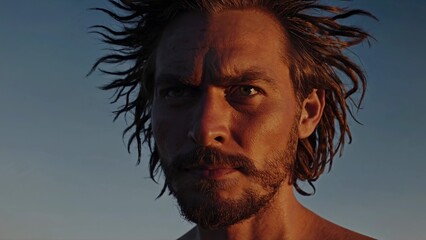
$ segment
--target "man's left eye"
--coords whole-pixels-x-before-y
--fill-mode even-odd
[[[238,86],[233,86],[231,87],[225,92],[227,100],[235,104],[252,105],[258,103],[261,98],[257,97],[265,93],[259,88],[254,86],[248,85],[236,85]]]
[[[243,96],[252,96],[258,94],[258,90],[254,87],[250,86],[239,86],[238,89],[238,93]]]
[[[244,99],[253,97],[262,92],[261,91],[259,88],[253,86],[247,85],[242,85],[240,86],[233,86],[228,90],[226,94],[228,98],[232,98],[237,100],[242,98]]]

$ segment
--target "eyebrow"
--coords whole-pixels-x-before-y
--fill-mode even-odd
[[[233,75],[227,75],[217,76],[217,83],[214,84],[227,86],[230,85],[235,85],[246,84],[260,81],[264,81],[270,85],[277,86],[276,80],[275,80],[262,70],[254,67],[252,67]],[[156,80],[156,84],[171,84],[175,82],[179,82],[188,85],[197,86],[197,80],[192,76],[182,76],[177,74],[169,73],[160,73]]]
[[[220,83],[226,85],[241,84],[250,83],[256,81],[264,81],[269,84],[274,85],[276,85],[276,80],[275,80],[269,76],[266,72],[260,69],[252,67],[243,71],[240,73],[233,76],[225,76],[221,78]]]
[[[155,85],[160,85],[164,84],[165,85],[172,84],[178,82],[183,83],[187,85],[196,85],[195,82],[196,82],[194,78],[190,76],[191,77],[187,77],[176,74],[170,73],[161,73],[155,80]]]

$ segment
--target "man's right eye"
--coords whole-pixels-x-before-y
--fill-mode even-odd
[[[192,89],[190,87],[186,86],[174,86],[176,87],[172,87],[166,88],[161,91],[161,95],[166,98],[172,99],[175,98],[179,98],[190,97],[192,93]]]

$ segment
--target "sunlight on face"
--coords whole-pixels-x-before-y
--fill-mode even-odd
[[[283,59],[284,44],[282,31],[273,18],[263,12],[251,10],[232,10],[208,17],[193,13],[182,15],[166,29],[159,44],[156,61],[155,90],[152,112],[152,124],[157,147],[161,156],[161,164],[165,172],[167,184],[177,199],[183,214],[186,218],[207,228],[213,228],[233,224],[249,217],[265,207],[288,176],[294,157],[297,140],[297,103],[289,75],[289,70]]]

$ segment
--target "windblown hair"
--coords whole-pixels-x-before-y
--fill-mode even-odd
[[[115,80],[103,86],[103,90],[115,90],[112,103],[125,102],[115,112],[115,119],[130,112],[134,116],[122,134],[131,133],[127,145],[129,153],[132,144],[136,141],[138,153],[138,164],[141,158],[142,144],[146,143],[151,154],[149,165],[151,178],[155,181],[160,169],[159,154],[154,142],[151,123],[151,108],[154,84],[153,72],[155,71],[153,62],[156,46],[165,27],[175,19],[177,15],[183,12],[198,11],[207,14],[213,14],[229,9],[258,9],[268,12],[280,22],[284,30],[284,36],[290,44],[290,74],[295,92],[300,102],[310,94],[313,89],[324,89],[326,103],[322,117],[314,133],[305,139],[299,139],[295,161],[290,182],[301,195],[311,195],[316,191],[313,184],[326,169],[330,170],[336,153],[341,152],[346,141],[351,142],[352,138],[348,122],[348,114],[356,120],[350,108],[360,109],[366,88],[366,78],[361,68],[346,55],[349,48],[371,38],[368,33],[357,27],[340,24],[341,20],[355,15],[359,15],[376,18],[368,12],[359,9],[350,10],[333,6],[321,5],[318,0],[109,0],[121,14],[102,8],[94,8],[109,15],[123,25],[119,30],[101,25],[93,26],[94,32],[100,34],[104,42],[112,46],[112,53],[100,58],[93,66],[91,72],[97,69],[104,73],[115,76]],[[126,70],[108,71],[99,67],[103,64],[119,65],[125,63],[131,66]],[[299,181],[306,182],[313,188],[313,193],[306,192],[300,188]],[[164,193],[166,186],[159,195]],[[356,94],[357,100],[352,97]]]

